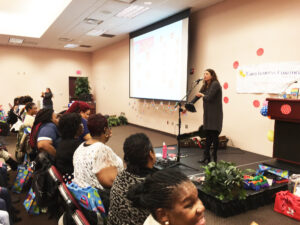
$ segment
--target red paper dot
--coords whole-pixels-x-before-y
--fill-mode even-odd
[[[223,85],[224,90],[225,89],[228,89],[228,83],[226,81]]]
[[[239,64],[238,60],[237,62],[236,60],[233,64],[233,68],[236,69],[238,68]]]
[[[291,111],[291,106],[287,104],[285,104],[281,106],[281,110],[282,114],[286,115],[290,114],[292,110]]]
[[[224,99],[224,103],[226,103],[226,105],[229,101],[229,98],[228,97],[224,97],[223,101]]]
[[[263,55],[264,51],[264,49],[263,48],[259,48],[257,51],[257,55],[259,56]]]
[[[257,108],[260,106],[260,102],[258,100],[254,100],[253,102],[253,106]]]

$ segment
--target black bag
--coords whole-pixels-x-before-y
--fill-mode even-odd
[[[51,166],[51,161],[48,157],[47,153],[43,152],[40,152],[36,158],[35,163],[36,163],[35,170],[33,174],[32,188],[35,193],[37,203],[39,207],[50,207],[55,205],[57,200],[58,192],[57,185],[50,176],[48,172],[48,170]]]
[[[11,125],[15,124],[18,120],[18,116],[14,113],[13,109],[10,109],[10,111],[8,113],[7,123]]]

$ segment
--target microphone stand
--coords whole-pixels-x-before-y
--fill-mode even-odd
[[[181,112],[183,111],[182,107],[182,103],[186,97],[186,100],[194,88],[198,85],[200,81],[199,82],[195,82],[191,89],[188,92],[180,101],[176,103],[175,108],[178,106],[179,106],[178,113],[179,114],[178,121],[178,129],[177,144],[178,148],[177,155],[177,162],[169,167],[170,168],[172,168],[178,166],[184,166],[191,169],[198,171],[198,169],[196,169],[180,162],[181,154],[180,140],[181,130]]]

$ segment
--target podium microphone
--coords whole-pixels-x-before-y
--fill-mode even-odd
[[[201,80],[202,82],[203,78],[200,78],[194,81],[193,82],[193,83],[197,83],[198,84]]]

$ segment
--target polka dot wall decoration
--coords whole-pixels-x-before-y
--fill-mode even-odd
[[[253,102],[253,106],[256,108],[258,108],[260,106],[260,102],[258,100],[254,100]]]
[[[236,69],[239,67],[239,62],[237,61],[236,60],[233,64],[233,68]]]
[[[223,87],[225,90],[228,89],[228,83],[226,81],[223,85]]]
[[[257,53],[258,56],[262,56],[264,53],[264,49],[263,48],[259,48],[256,53]]]
[[[226,104],[229,102],[229,98],[228,97],[224,97],[223,102],[224,100],[225,105]]]

